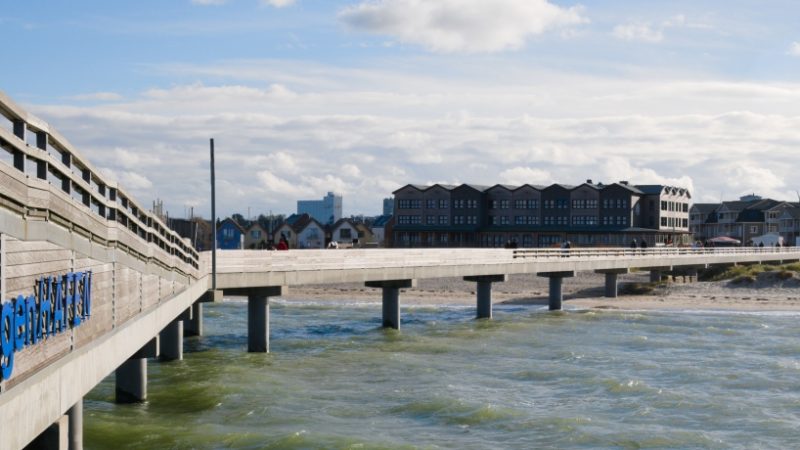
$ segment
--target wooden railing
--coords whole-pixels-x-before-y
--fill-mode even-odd
[[[141,253],[141,242],[155,248],[153,259],[168,268],[179,268],[173,262],[175,258],[192,267],[196,275],[200,269],[199,255],[189,242],[167,227],[160,218],[143,208],[115,182],[102,174],[63,137],[46,123],[25,111],[0,91],[0,156],[14,171],[3,171],[12,180],[17,178],[12,172],[39,181],[27,185],[49,190],[64,202],[60,205],[50,202],[32,206],[21,201],[21,197],[28,194],[8,188],[11,181],[3,181],[0,196],[7,206],[31,216],[40,215],[63,225],[94,240],[100,240],[109,245],[122,247],[132,253]],[[80,217],[81,215],[118,223],[127,231],[126,236],[106,236],[93,230],[93,220]]]

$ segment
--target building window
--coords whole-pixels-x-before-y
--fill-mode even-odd
[[[464,200],[460,199],[456,199],[458,200],[454,200],[454,208],[459,209],[465,208],[464,207]]]
[[[471,225],[477,225],[477,216],[467,216],[468,224]]]
[[[231,228],[223,228],[222,233],[223,238],[228,239],[234,238],[235,237],[235,233],[233,229]]]
[[[439,225],[448,225],[449,223],[449,216],[445,215],[440,215],[439,218]]]
[[[435,209],[436,207],[436,200],[428,200],[427,199],[426,204],[427,209]]]
[[[410,216],[410,220],[411,224],[420,225],[422,222],[422,216],[418,215],[412,215],[414,216]]]
[[[500,217],[501,221],[501,225],[510,225],[510,217],[508,216],[502,216]]]
[[[500,204],[500,208],[503,209],[509,209],[510,207],[510,200],[501,200]]]
[[[347,228],[341,228],[339,231],[339,235],[341,239],[351,239],[352,237],[351,229]]]
[[[475,209],[479,208],[478,207],[478,201],[474,199],[466,201],[468,202],[468,208]]]
[[[261,237],[261,230],[251,230],[250,234],[252,239],[260,239]]]
[[[661,226],[667,226],[667,218],[665,217],[661,217]]]
[[[538,200],[534,199],[530,200],[528,200],[528,209],[538,209],[539,205],[537,204],[539,203]]]
[[[667,201],[661,201],[661,209],[662,211],[666,211],[667,209]]]
[[[682,219],[682,227],[684,228],[688,228],[688,219],[684,219],[686,218]]]
[[[498,225],[499,223],[499,216],[490,216],[490,225]]]
[[[427,225],[435,225],[436,223],[436,216],[432,215],[428,215],[427,217],[426,215],[426,221]]]
[[[463,225],[464,223],[464,216],[462,216],[456,215],[458,216],[454,216],[454,224],[457,225]]]
[[[527,204],[526,200],[515,200],[514,205],[515,205],[514,208],[517,209],[525,209]]]
[[[538,216],[526,215],[524,216],[515,216],[515,224],[518,225],[538,225],[539,221],[539,220]]]
[[[758,226],[751,226],[750,229],[750,233],[758,233]]]
[[[448,209],[449,207],[449,201],[446,199],[442,199],[440,200],[439,201],[439,209]]]

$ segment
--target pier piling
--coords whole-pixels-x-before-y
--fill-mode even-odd
[[[477,283],[476,291],[477,293],[477,312],[476,317],[477,319],[488,318],[492,318],[493,313],[492,308],[492,283],[497,282],[503,282],[507,281],[507,275],[467,276],[463,277],[464,281],[471,281]]]
[[[386,328],[400,329],[400,308],[399,293],[400,289],[416,287],[416,280],[411,279],[407,280],[394,280],[366,281],[365,287],[382,288],[382,326]]]

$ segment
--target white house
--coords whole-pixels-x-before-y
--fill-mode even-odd
[[[311,220],[307,222],[303,228],[297,232],[297,248],[304,249],[322,249],[325,245],[325,231],[323,226],[316,220],[312,218]]]

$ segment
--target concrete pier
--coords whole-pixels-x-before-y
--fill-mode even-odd
[[[184,313],[183,326],[183,334],[185,337],[194,336],[203,336],[203,303],[198,301],[193,304],[192,307],[188,308],[186,313]]]
[[[607,270],[597,270],[596,273],[601,273],[605,275],[605,283],[604,296],[608,298],[618,298],[618,274],[625,274],[629,273],[629,269],[609,269]]]
[[[654,282],[660,282],[662,277],[662,272],[659,270],[650,270],[649,280],[651,283]]]
[[[82,399],[74,405],[67,411],[68,423],[68,450],[83,450],[83,399]]]
[[[248,300],[248,352],[269,353],[269,335],[270,331],[269,322],[270,309],[269,308],[269,297],[275,297],[283,295],[286,291],[286,287],[282,286],[264,286],[266,287],[224,289],[224,295],[229,296],[246,296]]]
[[[365,287],[382,288],[382,326],[386,328],[400,329],[400,313],[399,290],[406,288],[411,288],[416,286],[416,280],[410,279],[405,280],[395,280],[369,281],[365,283]]]
[[[563,298],[562,287],[563,278],[574,277],[574,271],[561,271],[559,272],[543,272],[537,273],[537,276],[545,277],[549,278],[549,310],[561,310]]]
[[[477,283],[476,291],[477,295],[477,312],[476,317],[477,319],[488,318],[492,318],[492,282],[503,282],[507,281],[507,275],[503,274],[501,275],[467,276],[463,278],[466,281],[471,281]]]
[[[162,361],[166,361],[183,360],[183,351],[184,321],[178,318],[165,327],[160,334],[160,355],[159,359]]]
[[[269,297],[257,294],[248,297],[248,352],[269,352],[269,316],[270,312],[269,301]]]
[[[46,429],[35,439],[24,448],[27,450],[69,450],[69,419],[67,415],[63,415]]]
[[[143,348],[138,351],[116,369],[115,374],[116,387],[115,391],[117,403],[136,403],[145,401],[147,397],[147,358],[154,358],[159,356],[159,338],[157,337],[150,341]]]
[[[115,390],[117,403],[136,403],[145,401],[147,397],[147,358],[131,358],[124,362],[115,372],[116,386]]]

